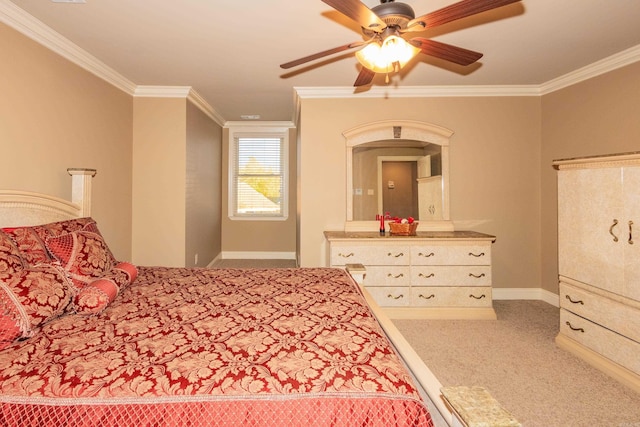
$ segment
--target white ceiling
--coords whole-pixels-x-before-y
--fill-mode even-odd
[[[292,121],[294,106],[294,87],[346,91],[351,95],[359,65],[350,50],[291,70],[280,69],[279,64],[314,53],[363,39],[359,26],[319,0],[86,0],[85,4],[55,3],[49,0],[0,0],[0,7],[17,6],[63,36],[136,85],[153,86],[189,86],[207,102],[224,121],[240,120],[242,115],[260,115],[262,121]],[[418,35],[484,53],[479,63],[464,67],[420,55],[385,87],[384,76],[377,76],[371,88],[358,91],[357,96],[380,90],[451,86],[539,86],[620,52],[640,46],[640,0],[523,0],[517,3],[447,24]],[[455,2],[450,0],[405,0],[419,16]],[[379,0],[363,0],[369,8],[379,4]]]

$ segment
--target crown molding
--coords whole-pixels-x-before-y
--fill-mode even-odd
[[[156,86],[138,85],[133,94],[134,97],[163,98],[187,98],[192,89],[190,86]]]
[[[0,0],[0,21],[66,59],[130,95],[143,97],[145,96],[182,97],[186,98],[215,122],[221,126],[225,123],[224,118],[196,92],[190,87],[166,87],[144,86],[137,85],[95,57],[8,0]]]
[[[293,123],[297,123],[301,98],[384,98],[450,97],[531,96],[541,96],[636,62],[640,60],[640,45],[639,45],[539,85],[426,86],[382,87],[373,87],[363,90],[350,87],[294,87],[293,101],[294,105]],[[226,122],[222,116],[196,92],[191,87],[139,86],[8,0],[0,0],[0,21],[11,27],[68,60],[132,96],[149,97],[185,97],[219,125],[224,126]]]
[[[372,87],[365,90],[359,90],[352,87],[293,87],[299,98],[403,98],[442,97],[505,96],[539,96],[540,92],[539,87],[534,85],[528,86],[488,86],[432,86]]]
[[[640,45],[638,45],[542,84],[538,85],[525,85],[433,86],[403,86],[373,87],[363,90],[350,87],[294,87],[295,94],[294,101],[297,109],[300,99],[343,98],[405,98],[428,97],[480,97],[503,96],[541,96],[625,66],[640,61]]]
[[[192,88],[189,93],[187,99],[191,102],[217,124],[222,127],[224,127],[226,120],[198,93]]]
[[[49,27],[8,0],[0,0],[0,21],[68,60],[102,79],[128,94],[133,94],[137,85],[122,75],[73,43],[69,40]]]
[[[561,89],[578,83],[583,81],[606,73],[631,64],[640,61],[640,45],[638,45],[586,66],[540,85],[540,89],[541,95],[548,94]]]
[[[134,97],[155,98],[185,98],[209,117],[209,118],[222,127],[225,125],[225,121],[223,117],[216,112],[211,105],[206,102],[202,96],[189,86],[154,86],[140,85],[136,87],[133,95]]]
[[[281,129],[290,128],[295,128],[294,122],[289,121],[227,121],[224,126],[226,128],[270,128],[268,129],[277,128]]]

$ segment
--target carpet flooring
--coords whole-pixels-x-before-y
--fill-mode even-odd
[[[554,339],[558,332],[559,316],[557,308],[540,301],[493,301],[499,320],[393,320],[396,326],[444,386],[469,385],[483,386],[510,412],[526,427],[640,427],[640,394],[626,387],[555,345]]]

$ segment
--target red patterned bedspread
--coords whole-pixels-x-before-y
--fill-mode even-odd
[[[0,351],[0,425],[15,426],[337,426],[432,426],[432,421],[407,372],[370,311],[354,281],[343,270],[323,268],[301,269],[196,269],[139,267],[139,278],[100,314],[92,317],[69,314],[48,323],[33,337]]]

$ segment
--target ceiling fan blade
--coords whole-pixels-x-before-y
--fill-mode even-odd
[[[413,45],[421,49],[422,53],[462,65],[469,65],[475,62],[484,55],[481,53],[428,39],[417,37],[411,39],[409,42]]]
[[[367,42],[355,42],[345,45],[330,49],[297,59],[280,65],[281,68],[286,69],[290,68],[333,54],[337,53],[360,46]]]
[[[408,22],[405,31],[421,31],[438,26],[463,18],[520,1],[521,0],[463,0],[430,13],[418,17]]]
[[[375,75],[375,72],[370,70],[366,67],[362,67],[360,72],[357,77],[356,81],[354,83],[354,87],[365,86],[369,84],[373,79]]]
[[[359,0],[322,0],[322,1],[356,22],[364,28],[370,29],[374,31],[378,30],[382,31],[387,26],[385,22],[376,15],[375,13]]]

